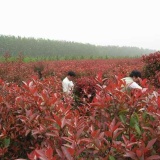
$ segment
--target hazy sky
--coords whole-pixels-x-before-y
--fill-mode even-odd
[[[101,45],[135,46],[145,48],[160,50],[160,0],[0,0],[0,34],[5,35],[10,35],[26,37],[44,38],[48,39],[61,40],[71,41]]]

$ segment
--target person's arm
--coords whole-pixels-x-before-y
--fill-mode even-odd
[[[134,89],[138,89],[142,90],[142,87],[135,82],[132,82],[129,86],[129,88]]]
[[[129,87],[133,89],[140,89],[142,92],[143,93],[147,91],[149,89],[147,88],[143,88],[136,83],[137,82],[133,82]]]

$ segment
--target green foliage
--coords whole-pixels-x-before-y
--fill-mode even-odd
[[[0,56],[7,52],[11,54],[11,56],[15,56],[19,53],[21,52],[26,57],[33,57],[39,59],[39,58],[45,60],[45,59],[54,60],[81,59],[86,58],[84,59],[89,59],[91,56],[91,59],[100,58],[104,58],[106,59],[112,57],[112,58],[117,57],[131,57],[140,56],[143,54],[147,54],[153,52],[153,50],[144,49],[135,47],[128,47],[108,46],[94,46],[96,45],[78,43],[74,42],[58,41],[46,39],[25,38],[19,37],[9,36],[5,36],[1,35],[0,38]],[[29,60],[28,58],[27,61]]]

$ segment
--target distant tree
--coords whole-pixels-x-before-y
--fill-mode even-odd
[[[106,58],[107,54],[107,58],[114,57],[127,57],[125,56],[131,57],[140,56],[144,54],[147,54],[155,52],[154,50],[145,49],[134,47],[129,47],[123,46],[125,47],[111,46],[94,46],[96,45],[78,43],[74,42],[58,41],[46,39],[42,39],[28,38],[20,37],[8,36],[0,35],[0,53],[1,57],[5,52],[10,52],[11,56],[15,56],[19,53],[22,52],[25,57],[29,56],[32,57],[42,57],[46,59],[46,57],[55,57],[56,60],[69,58],[74,59],[79,57],[81,60],[82,56],[83,58],[96,57]]]

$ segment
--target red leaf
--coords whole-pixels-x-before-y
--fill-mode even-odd
[[[67,142],[74,143],[74,140],[70,139],[72,138],[67,137],[63,137],[61,138],[67,141]]]
[[[37,88],[35,87],[31,87],[29,88],[31,93],[34,94],[37,90]]]
[[[141,127],[145,130],[149,130],[152,135],[154,134],[154,130],[150,127]]]
[[[160,96],[158,96],[158,106],[160,109]]]
[[[140,158],[142,155],[143,154],[141,150],[137,149],[136,151],[136,155]]]
[[[100,132],[100,130],[96,130],[91,133],[92,137],[93,138],[97,137]]]
[[[154,155],[149,157],[145,160],[159,160],[160,158],[160,156],[158,155]]]
[[[71,148],[69,148],[67,149],[71,156],[73,156],[75,152],[75,149]]]
[[[143,79],[141,82],[141,86],[144,88],[147,88],[148,87],[147,83],[147,79]]]
[[[134,152],[130,151],[129,151],[125,153],[124,156],[125,157],[129,157],[133,159],[136,159],[136,156]]]
[[[61,120],[61,128],[63,128],[65,126],[66,122],[66,120],[64,116]]]
[[[88,143],[92,142],[92,140],[88,138],[83,138],[77,141],[80,143],[80,142],[84,142]]]
[[[0,96],[0,103],[3,102],[3,97]]]
[[[124,128],[118,128],[114,131],[113,135],[113,139],[115,139],[122,133],[123,129]],[[118,133],[118,131],[119,131],[119,132]]]
[[[56,132],[51,133],[53,132],[49,133],[47,133],[44,135],[51,137],[51,136],[54,137],[59,136],[58,132],[54,131]]]
[[[96,77],[96,80],[100,83],[102,83],[102,72],[99,72]]]
[[[46,101],[48,98],[48,94],[47,90],[44,89],[41,93],[43,100],[44,101]]]
[[[54,118],[56,122],[59,126],[60,128],[61,126],[61,121],[59,117],[55,115],[54,114]]]
[[[27,154],[28,158],[32,160],[32,159],[37,158],[40,156],[36,151],[33,151],[29,154]]]
[[[27,131],[26,129],[25,136],[27,136],[31,131],[29,128]]]
[[[73,156],[72,158],[71,155],[67,149],[67,148],[63,146],[61,147],[64,154],[67,159],[68,160],[73,160]]]
[[[125,135],[122,135],[123,140],[126,146],[127,145],[128,145],[129,142]]]
[[[81,128],[77,131],[76,138],[79,139],[79,137],[84,130],[84,127]]]
[[[3,80],[1,78],[0,80],[0,85],[4,84],[3,83]]]
[[[150,140],[148,143],[146,148],[148,149],[152,149],[151,148],[155,142],[156,142],[157,138]]]
[[[104,135],[104,132],[101,132],[98,137],[98,139],[103,139]]]
[[[62,160],[64,156],[63,155],[61,151],[59,150],[61,149],[56,149],[56,151],[58,155]]]
[[[112,132],[108,131],[105,131],[105,135],[109,137],[112,137]]]
[[[47,148],[45,154],[47,157],[47,158],[51,159],[53,155],[53,150],[50,146],[50,148]]]
[[[116,130],[115,124],[116,120],[115,122],[115,118],[114,118],[111,123],[109,127],[109,129],[112,133],[114,130],[115,128]]]

